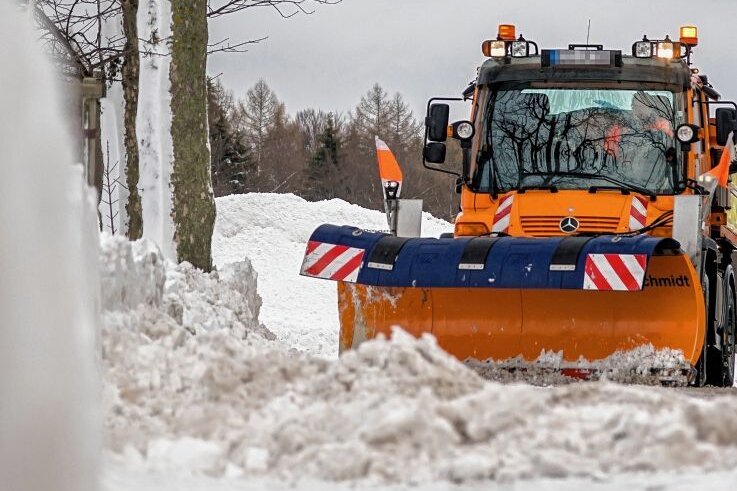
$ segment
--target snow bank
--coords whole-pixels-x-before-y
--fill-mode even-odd
[[[667,349],[657,350],[649,343],[629,351],[616,352],[605,359],[592,362],[583,358],[573,363],[564,361],[563,353],[543,352],[538,359],[531,363],[520,357],[502,362],[489,361],[483,362],[470,360],[465,363],[485,379],[508,383],[519,382],[542,386],[567,384],[578,382],[583,376],[591,380],[600,379],[629,384],[652,385],[687,386],[691,372],[691,365],[684,357],[682,351]]]
[[[504,385],[486,380],[440,350],[431,337],[416,340],[399,331],[392,341],[375,340],[333,362],[286,348],[259,324],[255,272],[247,262],[223,266],[219,273],[203,274],[187,266],[163,262],[145,243],[129,244],[108,237],[103,240],[103,263],[129,266],[104,269],[119,279],[155,292],[133,310],[126,310],[134,301],[108,303],[119,310],[106,312],[103,336],[107,442],[116,462],[153,472],[188,473],[256,479],[351,481],[382,483],[473,482],[575,477],[600,480],[625,473],[728,471],[737,466],[737,399],[731,396],[700,400],[672,389],[631,387],[605,382],[543,388],[526,385]],[[158,276],[163,263],[165,280]],[[623,357],[623,367],[634,358]]]
[[[0,381],[0,477],[3,489],[81,491],[94,489],[99,451],[99,410],[96,400],[95,344],[97,331],[96,236],[96,216],[93,198],[84,185],[82,166],[74,163],[73,143],[60,111],[59,76],[43,57],[37,44],[39,35],[28,26],[30,16],[14,2],[0,2],[0,111],[0,162],[3,168],[0,183]]]
[[[217,198],[217,218],[213,242],[213,254],[216,265],[220,266],[249,257],[260,274],[259,288],[265,301],[260,318],[287,346],[315,355],[336,358],[338,346],[338,316],[336,283],[305,278],[298,275],[307,242],[313,231],[321,224],[351,225],[374,230],[383,230],[387,228],[385,213],[365,209],[338,199],[319,202],[310,202],[291,194],[247,194]],[[445,232],[452,232],[452,225],[425,213],[423,221],[423,236],[437,236]]]

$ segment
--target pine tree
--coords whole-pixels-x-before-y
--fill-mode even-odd
[[[349,189],[338,189],[337,185],[340,181],[339,177],[340,171],[340,157],[342,145],[340,136],[336,128],[334,115],[330,112],[327,116],[324,131],[319,135],[317,148],[310,161],[307,169],[308,195],[310,199],[315,200],[331,199],[343,193],[350,193]]]
[[[245,192],[248,182],[247,175],[249,170],[253,165],[249,148],[244,142],[243,134],[234,126],[234,103],[232,93],[228,92],[218,81],[208,80],[208,121],[209,121],[213,187],[215,196],[221,196]]]

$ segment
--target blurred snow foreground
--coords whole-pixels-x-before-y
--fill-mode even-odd
[[[737,401],[732,396],[701,400],[671,389],[623,386],[605,382],[542,388],[525,385],[505,385],[485,380],[440,350],[431,337],[416,340],[398,331],[392,341],[372,341],[336,360],[313,356],[281,342],[259,320],[261,301],[257,292],[257,274],[249,261],[223,262],[218,272],[206,275],[188,266],[169,263],[147,242],[130,243],[107,235],[102,239],[103,329],[102,333],[106,446],[109,468],[118,469],[118,478],[107,482],[111,490],[125,489],[122,476],[149,472],[181,476],[192,473],[237,484],[269,478],[285,483],[312,478],[320,481],[404,484],[444,481],[468,485],[488,480],[501,481],[548,478],[608,479],[632,473],[730,471],[719,483],[729,482],[737,463]],[[295,215],[307,217],[316,205],[347,210],[343,203],[308,204],[295,197],[283,197]],[[278,213],[280,197],[257,195],[220,201],[220,214],[229,215],[240,200],[272,200]],[[266,207],[261,205],[241,214],[258,222]],[[294,241],[307,240],[293,227]],[[373,213],[357,210],[357,218]]]
[[[54,73],[37,49],[37,40],[16,2],[0,2],[0,128],[0,272],[0,453],[0,479],[2,489],[22,491],[50,490],[75,491],[93,489],[96,481],[99,442],[95,353],[98,298],[96,279],[97,241],[95,203],[83,184],[81,166],[73,165],[71,144],[60,115]]]

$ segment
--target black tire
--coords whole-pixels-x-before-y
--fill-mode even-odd
[[[710,282],[707,274],[703,276],[702,283],[702,291],[704,296],[706,317],[705,336],[701,356],[696,365],[696,377],[693,382],[693,385],[697,387],[702,387],[706,385],[708,377],[709,353],[708,345],[709,333],[712,325],[711,321]]]
[[[735,351],[737,340],[737,308],[735,298],[735,291],[732,279],[728,282],[726,295],[725,324],[723,327],[722,350],[722,386],[727,387],[733,387],[735,378]]]
[[[716,316],[712,314],[710,322],[712,336],[721,336],[721,343],[716,343],[716,339],[709,338],[707,345],[706,370],[706,383],[713,386],[722,387],[732,386],[734,382],[735,360],[735,305],[734,288],[730,277],[726,284],[725,298],[724,325],[717,331],[715,330]],[[711,297],[712,305],[715,299]],[[721,349],[716,347],[721,344]]]

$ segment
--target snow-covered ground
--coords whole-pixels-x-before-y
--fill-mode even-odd
[[[158,490],[323,489],[569,489],[732,489],[737,479],[737,397],[729,393],[703,399],[672,389],[593,383],[542,388],[522,384],[506,385],[485,380],[438,349],[432,339],[415,340],[400,334],[394,340],[369,342],[338,360],[332,359],[337,327],[334,308],[334,290],[318,280],[303,280],[297,276],[305,242],[314,226],[324,222],[351,223],[370,228],[383,228],[383,215],[340,202],[308,203],[294,196],[254,195],[221,198],[215,244],[219,271],[206,276],[188,266],[165,263],[157,250],[144,242],[133,244],[107,236],[102,241],[104,327],[102,335],[106,442],[104,485],[106,491]],[[431,235],[447,230],[448,225],[427,219],[425,228]],[[314,288],[323,288],[325,298],[315,295]]]
[[[387,222],[384,213],[365,209],[338,199],[320,202],[310,202],[291,194],[250,194],[224,197],[217,200],[217,217],[213,247],[214,262],[220,266],[249,257],[259,274],[259,292],[264,300],[260,319],[288,346],[314,355],[336,358],[338,347],[337,283],[298,276],[307,241],[312,233],[320,224],[352,225],[372,230],[386,230]],[[433,237],[453,230],[452,224],[425,214],[422,226],[423,235]]]

